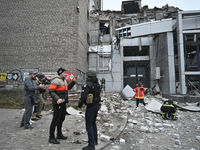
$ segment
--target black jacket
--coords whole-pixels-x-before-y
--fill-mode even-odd
[[[80,99],[78,105],[78,107],[82,107],[83,103],[84,104],[88,106],[92,106],[100,102],[100,93],[101,91],[100,86],[98,82],[98,79],[97,78],[93,78],[91,79],[87,79],[87,80],[86,84],[82,87],[82,91]],[[90,93],[93,93],[94,97],[93,95],[93,103],[91,104],[86,104],[87,95]]]

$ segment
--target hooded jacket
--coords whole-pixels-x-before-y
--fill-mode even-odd
[[[76,82],[73,81],[69,84],[66,82],[65,77],[63,77],[59,75],[56,75],[51,79],[51,83],[49,87],[49,93],[52,98],[52,102],[53,104],[57,104],[57,100],[60,99],[65,99],[65,103],[69,102],[68,101],[68,90],[72,89],[73,85],[74,86]]]

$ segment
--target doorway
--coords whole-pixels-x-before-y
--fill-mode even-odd
[[[145,88],[149,88],[150,86],[150,68],[149,61],[130,61],[132,62],[128,61],[125,61],[123,66],[124,72],[124,88],[127,85],[132,86],[130,87],[135,88],[137,83],[140,82],[142,83]]]

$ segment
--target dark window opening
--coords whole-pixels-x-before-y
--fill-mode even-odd
[[[141,49],[141,51],[139,47],[140,46],[128,46],[124,47],[124,56],[149,56],[149,46],[142,46]]]
[[[89,46],[90,44],[90,36],[87,32],[87,42]]]
[[[100,33],[104,35],[105,34],[110,34],[110,26],[109,21],[100,21]]]
[[[127,14],[134,13],[139,13],[140,11],[138,3],[133,1],[125,1],[123,2],[122,3],[122,9],[121,9],[123,13]]]

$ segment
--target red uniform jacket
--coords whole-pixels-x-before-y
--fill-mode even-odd
[[[137,99],[144,99],[144,91],[146,91],[144,87],[138,87],[134,89],[134,92],[136,92],[135,97]]]

